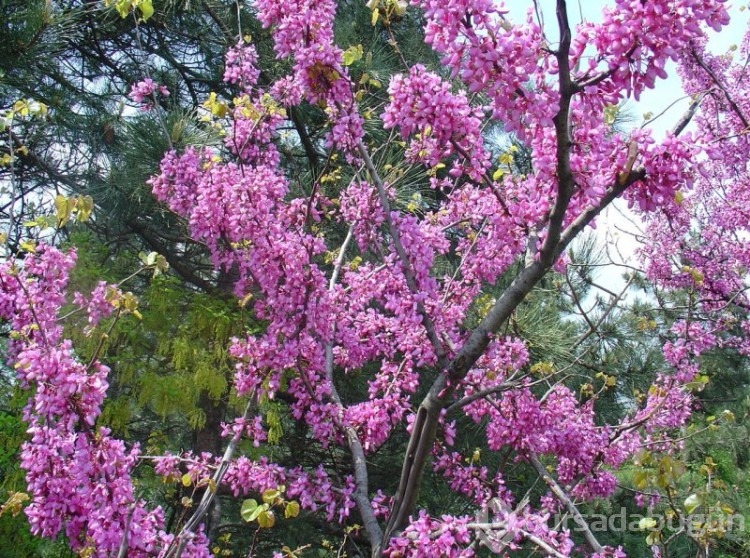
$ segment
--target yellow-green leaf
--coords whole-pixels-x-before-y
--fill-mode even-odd
[[[358,43],[358,45],[350,47],[343,52],[343,63],[345,66],[349,66],[355,62],[359,61],[362,57],[364,53],[362,45]]]
[[[380,14],[379,15],[379,10],[380,9],[376,8],[372,11],[371,23],[372,27],[376,25]]]
[[[145,264],[143,265],[149,266],[154,265],[158,253],[153,251],[147,254],[144,252],[139,252],[139,259]]]
[[[636,488],[640,490],[645,489],[648,484],[648,473],[644,470],[639,470],[634,474],[633,479],[633,483]]]
[[[165,257],[165,256],[159,254],[156,258],[154,270],[154,276],[158,276],[159,274],[168,271],[169,265]]]
[[[240,513],[243,520],[250,522],[254,521],[263,510],[263,507],[258,505],[257,501],[254,499],[247,499],[242,502]]]
[[[88,195],[77,198],[75,204],[76,212],[76,220],[79,222],[84,222],[88,221],[93,211],[94,207],[94,202],[92,197]]]
[[[56,211],[56,215],[58,220],[58,226],[64,226],[69,221],[73,207],[73,203],[68,197],[61,195],[57,195],[55,198],[54,203]]]
[[[695,494],[692,494],[686,498],[683,505],[688,514],[691,514],[701,505],[702,501],[699,495]]]
[[[184,487],[189,487],[192,483],[192,478],[190,474],[186,473],[184,474],[183,474],[181,478],[181,482]]]
[[[213,116],[220,118],[224,117],[227,113],[228,108],[227,105],[219,100],[217,95],[215,92],[211,92],[208,99],[204,102],[202,106],[209,110]]]
[[[280,497],[280,492],[276,489],[269,489],[264,491],[262,495],[263,502],[267,504],[273,504],[276,499]]]
[[[285,511],[284,509],[285,518],[294,518],[298,516],[300,511],[300,506],[298,502],[294,501],[286,502]]]
[[[32,240],[25,240],[27,241],[22,241],[19,245],[21,249],[27,252],[31,253],[35,252],[36,247],[36,243]]]
[[[405,0],[392,0],[388,3],[393,10],[394,14],[398,17],[402,17],[406,12],[408,4]]]
[[[116,0],[115,7],[118,12],[123,19],[127,17],[129,13],[131,8],[132,8],[133,0]]]
[[[144,22],[154,15],[154,9],[151,0],[141,0],[138,6],[141,13],[141,16]]]
[[[28,494],[21,492],[14,492],[10,491],[8,500],[0,507],[0,516],[6,513],[10,513],[14,517],[18,515],[22,509],[23,503],[29,500]]]
[[[272,528],[275,523],[275,516],[272,510],[263,510],[257,517],[258,524],[263,528]]]

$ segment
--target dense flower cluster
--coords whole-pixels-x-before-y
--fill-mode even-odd
[[[294,56],[294,74],[284,81],[282,98],[288,100],[290,91],[296,90],[310,103],[324,106],[331,126],[326,146],[342,149],[350,160],[356,155],[357,145],[363,135],[363,120],[357,109],[347,68],[342,65],[342,50],[334,44],[333,27],[336,5],[333,0],[296,0],[292,3],[275,0],[255,0],[254,5],[260,21],[264,27],[272,27],[275,50],[279,58]]]
[[[666,78],[665,65],[668,59],[676,60],[679,52],[685,52],[693,40],[703,35],[700,26],[701,21],[717,31],[730,21],[724,3],[711,0],[659,0],[645,3],[638,0],[617,0],[613,6],[605,6],[602,23],[582,25],[572,48],[575,58],[587,61],[581,70],[590,75],[595,74],[601,64],[606,66],[606,71],[611,74],[612,86],[621,89],[624,95],[633,95],[636,100],[644,88],[653,88],[657,80]],[[584,55],[584,51],[592,46],[597,50],[597,56]]]
[[[549,126],[555,109],[544,85],[544,40],[540,29],[530,13],[525,25],[511,25],[506,18],[507,12],[490,0],[425,0],[414,3],[423,8],[426,21],[425,40],[442,56],[442,63],[452,70],[453,75],[461,78],[471,93],[485,92],[490,98],[494,116],[504,124],[507,131],[517,133],[521,139],[527,139],[528,127]],[[507,60],[512,60],[512,68],[505,65]],[[528,88],[530,82],[535,86]]]
[[[257,66],[258,57],[255,45],[242,41],[228,50],[225,59],[225,69],[223,78],[226,82],[239,85],[242,90],[249,93],[257,83],[260,72]]]
[[[389,85],[390,102],[383,115],[384,128],[399,127],[402,137],[411,140],[405,156],[410,160],[420,162],[433,168],[442,160],[457,152],[462,156],[454,164],[450,174],[456,176],[465,172],[475,180],[481,180],[482,174],[489,165],[488,156],[484,148],[481,132],[482,110],[471,107],[465,93],[453,94],[450,90],[450,84],[418,64],[411,68],[408,76],[395,76]]]
[[[446,516],[439,518],[432,517],[422,510],[419,516],[400,536],[393,539],[385,555],[391,558],[397,558],[401,556],[425,556],[434,554],[451,558],[469,558],[476,555],[470,544],[473,534],[467,526],[472,519],[468,517],[457,518]]]

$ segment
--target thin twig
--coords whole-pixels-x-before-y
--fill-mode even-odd
[[[194,534],[194,530],[198,525],[210,508],[211,505],[216,496],[223,477],[227,470],[242,436],[241,430],[234,434],[228,445],[222,458],[212,478],[213,486],[210,483],[206,488],[200,503],[196,510],[183,527],[179,534],[175,537],[165,553],[163,558],[180,558],[187,542]],[[242,417],[243,420],[247,420],[255,406],[252,398],[248,402]]]

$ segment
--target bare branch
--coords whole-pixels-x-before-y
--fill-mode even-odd
[[[591,531],[587,523],[572,500],[548,472],[535,454],[529,455],[529,461],[542,479],[550,488],[553,493],[567,509],[581,529],[587,542],[595,552],[602,552],[603,548]]]
[[[586,320],[589,325],[589,330],[576,340],[570,349],[574,349],[580,345],[589,337],[596,332],[611,313],[625,294],[634,280],[634,276],[632,274],[619,294],[615,295],[606,309],[595,323],[591,323],[586,316]],[[571,284],[571,289],[573,288]]]

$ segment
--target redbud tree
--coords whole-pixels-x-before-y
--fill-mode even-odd
[[[61,308],[70,303],[86,313],[92,335],[113,317],[138,312],[133,296],[106,282],[87,295],[68,293],[68,277],[77,255],[41,241],[5,262],[0,270],[0,314],[10,327],[9,358],[30,398],[24,412],[29,434],[21,455],[31,501],[25,511],[35,534],[66,537],[74,551],[86,556],[211,556],[204,521],[220,492],[244,501],[242,517],[265,528],[303,512],[351,527],[373,556],[465,556],[530,548],[551,556],[624,556],[626,549],[603,546],[581,512],[581,505],[614,494],[617,469],[641,451],[672,448],[673,433],[687,423],[700,355],[720,345],[747,352],[746,298],[748,175],[747,36],[735,57],[712,55],[706,48],[708,31],[718,31],[730,21],[722,0],[618,0],[604,7],[594,23],[572,21],[567,1],[530,2],[525,20],[515,21],[501,1],[475,0],[370,0],[373,30],[385,34],[404,17],[422,17],[425,40],[442,61],[440,70],[408,64],[386,84],[353,69],[362,49],[334,41],[335,2],[328,0],[255,0],[245,6],[271,35],[275,54],[289,72],[269,80],[251,37],[240,37],[226,55],[224,80],[239,91],[233,101],[212,94],[203,106],[224,143],[169,151],[150,183],[158,200],[188,222],[193,238],[204,245],[216,270],[234,277],[234,296],[264,327],[234,340],[229,350],[236,364],[232,389],[246,410],[224,426],[225,454],[143,456],[139,447],[119,441],[99,418],[108,387],[107,362],[81,360],[60,326]],[[568,248],[618,198],[641,217],[648,240],[641,254],[648,279],[665,289],[690,291],[692,312],[676,322],[663,346],[665,364],[644,397],[633,401],[622,420],[609,424],[597,415],[596,397],[582,398],[551,365],[532,362],[525,340],[506,327],[523,300],[546,276],[566,269]],[[303,426],[311,443],[346,455],[345,474],[278,463],[240,451],[243,443],[263,447],[271,427],[259,409],[278,398],[289,404],[290,418]],[[281,154],[298,140],[284,131],[290,110],[313,106],[327,123],[320,146],[350,179],[333,189],[320,176],[309,195],[301,196]],[[624,132],[612,126],[613,108],[661,84],[673,62],[692,104],[662,138],[646,126]],[[165,478],[203,487],[202,498],[176,530],[168,531],[161,507],[140,497],[132,479],[145,466]],[[532,500],[510,488],[502,467],[491,470],[457,445],[467,424],[480,432],[487,452],[505,452],[537,474],[545,490]],[[389,489],[371,484],[371,458],[398,431],[407,431],[399,481]],[[420,487],[429,470],[467,503],[461,514],[421,506]],[[399,166],[419,172],[431,191],[428,202],[398,200],[400,175],[382,161],[389,148],[400,153]],[[132,87],[131,99],[156,112],[170,90],[148,77]],[[154,12],[149,0],[109,2],[142,25]],[[512,145],[498,159],[486,132],[488,125],[501,126]],[[550,517],[561,511],[571,516],[585,541],[580,545]],[[528,172],[510,172],[518,148],[529,153]],[[347,398],[346,384],[366,378],[365,397]],[[164,270],[155,253],[144,260],[149,269]],[[387,87],[387,102],[372,104],[380,86]]]

